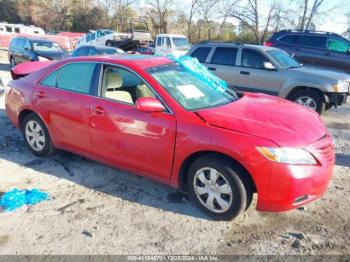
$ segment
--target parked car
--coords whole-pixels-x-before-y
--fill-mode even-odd
[[[282,30],[274,34],[265,44],[267,46],[273,46],[284,50],[295,57],[296,59],[305,64],[309,65],[313,65],[329,69],[335,69],[350,74],[350,41],[347,39],[335,33],[314,31],[306,30],[307,31],[287,30]]]
[[[261,46],[226,43],[204,42],[192,47],[188,54],[193,57],[195,57],[219,77],[226,81],[229,85],[243,91],[260,92],[285,98],[305,106],[320,113],[334,105],[340,105],[346,102],[349,92],[350,75],[345,74],[313,68],[315,69],[305,67],[292,57],[285,52],[276,48]]]
[[[155,47],[155,53],[158,55],[173,55],[177,57],[186,54],[190,48],[190,45],[186,36],[182,35],[166,34],[158,34],[156,38]]]
[[[139,47],[135,49],[135,51],[134,49],[132,53],[135,54],[151,55],[154,55],[155,51],[154,48],[148,47]]]
[[[11,67],[13,67],[18,64],[23,62],[30,61],[41,61],[56,60],[64,58],[70,54],[65,50],[58,44],[52,41],[33,38],[27,37],[16,37],[12,39],[12,40],[8,49],[8,57]]]
[[[124,51],[118,48],[110,47],[97,47],[90,45],[83,45],[77,48],[73,51],[71,56],[74,57],[85,56],[104,55],[122,54],[125,53]]]
[[[38,156],[48,156],[53,154],[56,148],[67,150],[113,166],[125,169],[187,191],[191,194],[193,201],[206,213],[215,219],[231,219],[239,214],[249,206],[254,192],[258,194],[257,209],[264,211],[283,211],[299,207],[322,196],[331,176],[335,161],[333,141],[317,114],[292,102],[268,95],[247,93],[239,94],[228,88],[214,88],[210,84],[199,79],[197,75],[180,64],[165,57],[146,57],[122,55],[113,57],[101,56],[70,58],[53,63],[33,73],[28,77],[10,82],[11,89],[6,98],[6,112],[12,123],[22,131],[26,143],[32,153]]]

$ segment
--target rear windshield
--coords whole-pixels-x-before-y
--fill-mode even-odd
[[[64,52],[63,48],[62,48],[56,43],[47,41],[32,41],[33,50],[35,51],[42,52]]]
[[[187,39],[188,38],[180,37],[173,37],[172,39],[175,46],[176,47],[180,48],[183,47],[188,47],[189,45]]]

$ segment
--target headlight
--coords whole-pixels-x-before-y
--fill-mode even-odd
[[[50,60],[46,58],[41,56],[36,56],[38,57],[38,61],[48,61]]]
[[[339,80],[336,85],[333,86],[333,88],[334,92],[338,92],[345,93],[349,92],[349,83],[348,81],[340,80]]]
[[[289,164],[297,164],[302,165],[300,164],[311,165],[316,165],[317,163],[315,159],[308,151],[304,149],[292,148],[281,148],[261,147],[257,147],[256,149],[265,157],[271,161],[280,163]]]

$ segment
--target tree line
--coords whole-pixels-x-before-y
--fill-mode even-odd
[[[192,43],[205,40],[238,41],[261,44],[270,36],[271,32],[287,28],[304,30],[314,28],[315,24],[320,23],[325,16],[339,11],[339,3],[330,5],[324,0],[193,0],[49,0],[0,0],[0,20],[12,23],[34,24],[43,28],[48,31],[67,31],[86,32],[100,28],[108,28],[122,32],[128,31],[131,18],[141,18],[148,22],[149,28],[154,35],[161,33],[177,33],[187,35]]]

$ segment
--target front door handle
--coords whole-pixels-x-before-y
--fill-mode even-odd
[[[211,67],[207,68],[212,71],[216,71],[216,68]]]
[[[96,106],[94,110],[97,115],[103,115],[105,111],[104,111],[103,107],[99,106]]]
[[[46,96],[44,92],[42,91],[40,91],[37,93],[37,97],[40,98],[45,98]]]
[[[244,71],[240,71],[240,74],[245,75],[250,75],[250,72]]]

